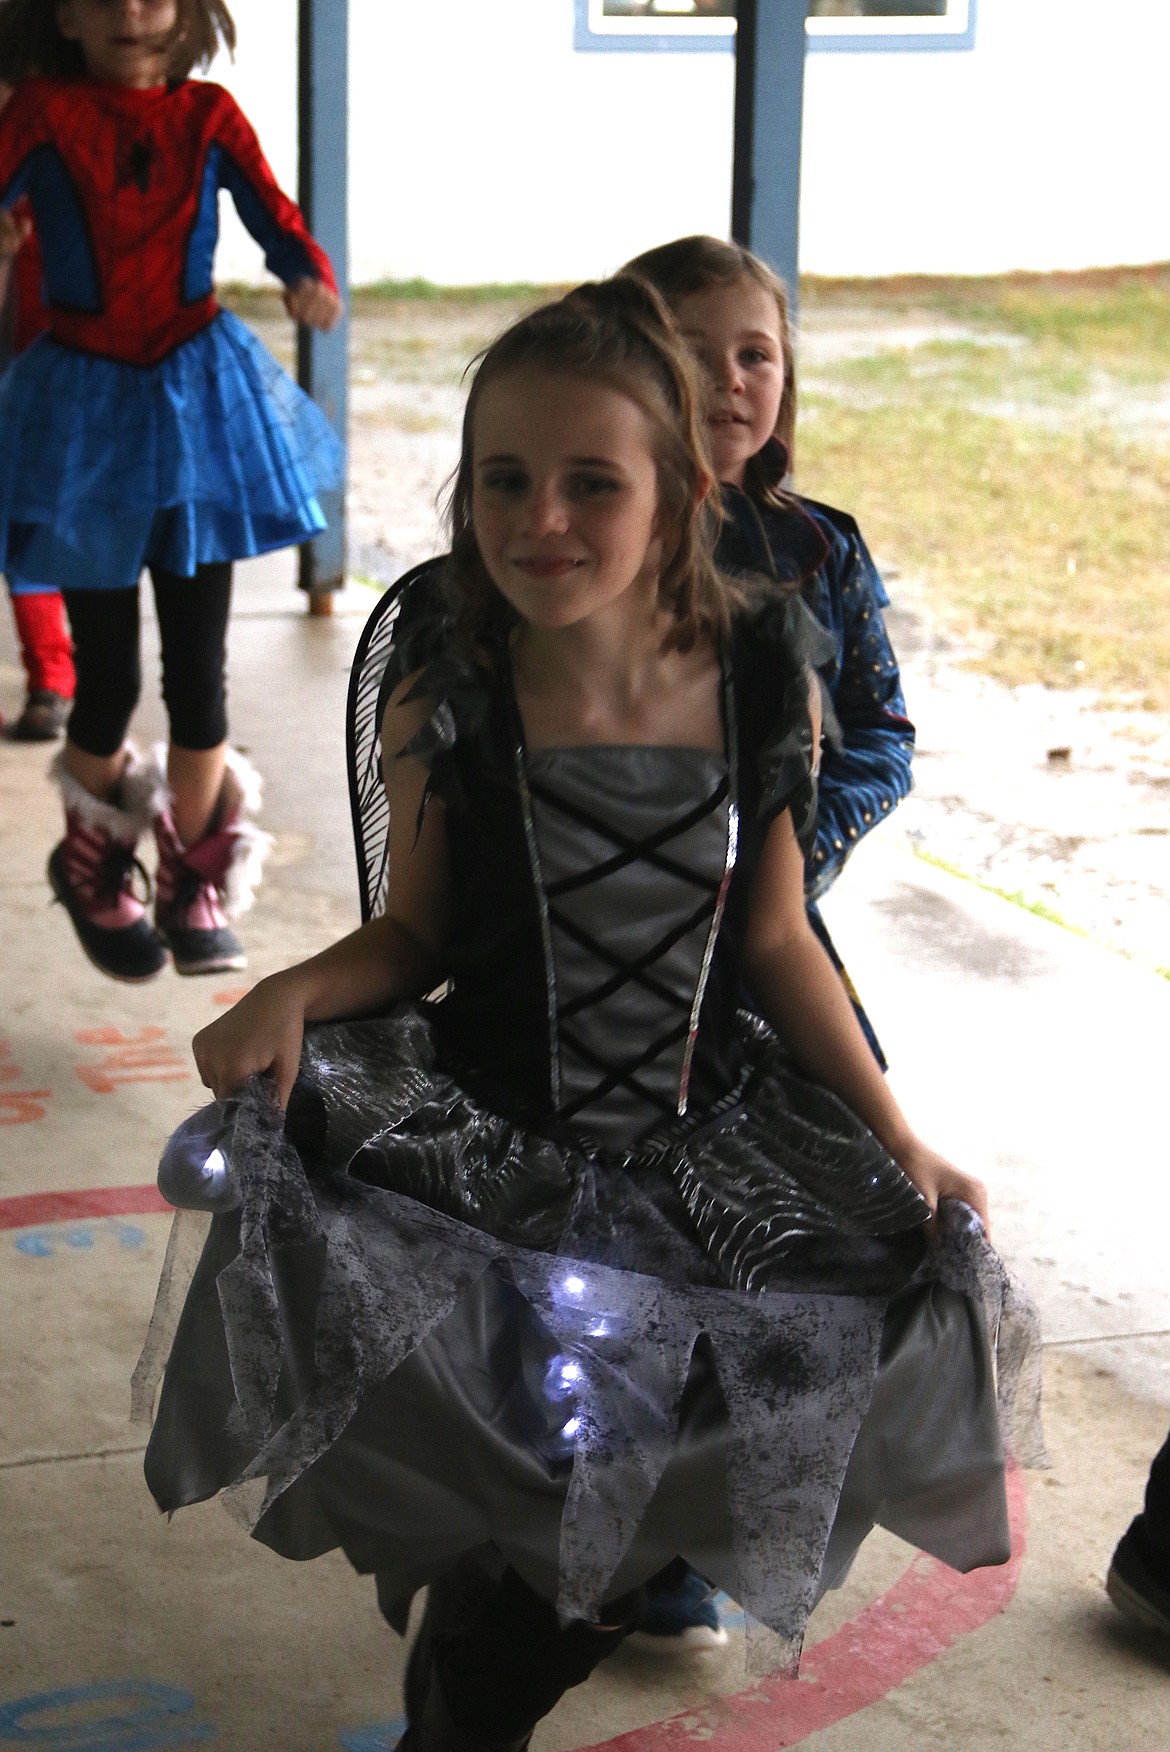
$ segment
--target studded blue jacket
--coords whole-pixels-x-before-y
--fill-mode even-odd
[[[855,521],[847,513],[794,496],[783,506],[758,505],[742,491],[723,487],[725,521],[716,555],[721,568],[730,573],[756,572],[799,584],[806,601],[836,640],[836,653],[821,669],[842,732],[839,745],[825,747],[821,771],[816,838],[807,861],[806,894],[811,902],[828,890],[857,842],[892,811],[910,789],[915,731],[907,717],[898,668],[882,616],[890,600]]]

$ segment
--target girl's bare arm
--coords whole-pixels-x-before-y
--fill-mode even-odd
[[[808,923],[803,900],[804,862],[787,810],[772,824],[756,874],[745,949],[745,975],[762,1014],[785,1040],[802,1068],[842,1098],[883,1144],[934,1209],[940,1197],[955,1196],[969,1203],[988,1227],[987,1192],[980,1181],[965,1174],[929,1148],[914,1134],[897,1104],[861,1030],[842,981]]]
[[[304,1023],[377,1012],[400,998],[422,995],[442,981],[450,904],[450,882],[443,805],[430,803],[416,838],[416,823],[426,781],[426,770],[417,760],[397,757],[430,712],[427,703],[400,704],[412,684],[408,679],[389,700],[383,727],[384,775],[390,807],[389,888],[384,913],[314,957],[262,981],[230,1011],[196,1035],[192,1047],[202,1080],[219,1098],[237,1091],[252,1073],[269,1073],[282,1106],[286,1104],[298,1071]]]

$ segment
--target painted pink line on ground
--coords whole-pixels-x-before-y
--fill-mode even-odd
[[[127,1216],[169,1213],[172,1209],[152,1183],[138,1186],[115,1187],[43,1193],[0,1199],[0,1231],[35,1227],[42,1224],[114,1216]]]
[[[772,1677],[720,1702],[608,1740],[580,1752],[678,1752],[701,1743],[702,1752],[779,1752],[879,1701],[963,1638],[1002,1612],[1016,1591],[1026,1544],[1026,1492],[1021,1474],[1013,1468],[1007,1479],[1013,1555],[1007,1564],[962,1575],[937,1560],[919,1555],[892,1588],[804,1655],[799,1680]]]

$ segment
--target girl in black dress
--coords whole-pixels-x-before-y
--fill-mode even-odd
[[[262,983],[195,1040],[197,1064],[218,1102],[175,1136],[164,1163],[164,1187],[217,1209],[178,1327],[146,1463],[151,1489],[167,1510],[229,1488],[247,1492],[254,1534],[293,1558],[338,1546],[376,1580],[383,1613],[402,1629],[412,1592],[431,1583],[429,1608],[407,1672],[408,1749],[523,1747],[539,1719],[638,1623],[647,1584],[684,1558],[735,1596],[792,1660],[819,1591],[839,1579],[875,1519],[962,1569],[1008,1557],[1000,1412],[1024,1450],[1031,1316],[987,1242],[985,1189],[919,1140],[898,1110],[803,907],[803,848],[813,830],[822,709],[814,672],[825,638],[798,595],[771,583],[730,587],[713,566],[712,475],[686,346],[656,293],[621,275],[526,316],[485,353],[468,400],[448,560],[403,587],[364,643],[353,698],[381,724],[381,789],[355,771],[374,917],[332,949]]]

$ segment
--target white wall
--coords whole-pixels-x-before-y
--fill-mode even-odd
[[[1158,0],[979,0],[976,46],[971,53],[811,54],[807,60],[800,257],[805,271],[832,275],[1062,269],[1170,260],[1170,202],[1166,190],[1170,160],[1166,88],[1170,57],[1170,3]]]
[[[651,243],[688,231],[726,229],[729,200],[733,68],[730,54],[582,54],[573,48],[573,0],[351,0],[351,272],[355,282],[420,275],[442,283],[569,280],[604,272]],[[295,32],[289,0],[233,0],[241,43],[235,68],[218,62],[212,75],[231,86],[256,126],[276,170],[291,190],[295,180]],[[224,278],[255,274],[256,249],[225,223],[219,270]]]
[[[730,54],[577,53],[573,47],[573,0],[351,0],[351,245],[354,282],[420,276],[451,284],[493,280],[562,281],[603,272],[651,244],[694,229],[725,233],[729,207],[733,66]],[[1170,259],[1165,81],[1170,59],[1170,0],[980,0],[977,45],[972,53],[811,53],[807,63],[801,244],[804,271],[833,275],[1050,269]],[[295,12],[289,0],[234,0],[241,41],[237,64],[212,71],[237,93],[286,188],[295,187]],[[225,279],[261,277],[256,248],[227,216],[219,271]]]

